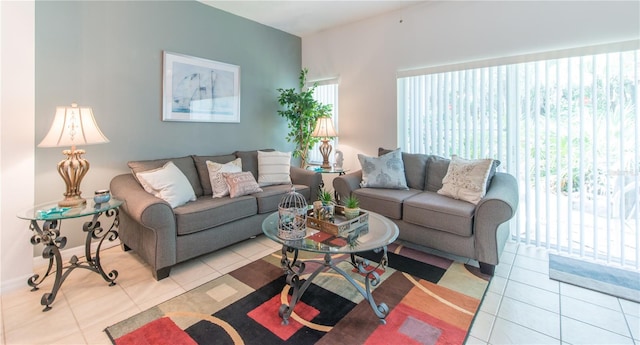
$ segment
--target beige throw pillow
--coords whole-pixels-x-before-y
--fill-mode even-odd
[[[436,193],[475,204],[477,204],[483,198],[486,192],[486,185],[493,162],[493,159],[486,159],[468,160],[461,158],[456,155],[452,155],[452,158],[448,168],[447,173],[442,181],[443,185],[441,189]]]
[[[147,192],[155,196],[164,200],[171,205],[172,208],[183,205],[189,201],[194,201],[196,198],[193,188],[184,174],[173,162],[169,161],[163,166],[159,168],[147,171],[137,173],[136,176],[143,187]]]
[[[220,198],[229,195],[229,189],[225,179],[222,173],[227,172],[229,173],[240,172],[242,171],[242,165],[241,158],[238,158],[233,161],[223,164],[207,160],[206,163],[209,175],[209,177],[212,189],[212,198]]]
[[[261,187],[264,186],[284,184],[291,184],[290,171],[291,152],[282,152],[276,151],[270,152],[262,151],[258,151],[258,183]]]
[[[249,194],[261,192],[263,191],[255,180],[253,174],[249,172],[245,172],[229,173],[224,172],[223,175],[225,179],[229,189],[229,194],[231,198],[233,198]]]

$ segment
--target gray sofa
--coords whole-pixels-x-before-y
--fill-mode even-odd
[[[438,194],[447,171],[450,160],[432,155],[402,153],[405,175],[409,189],[405,190],[374,188],[361,188],[362,170],[337,177],[332,182],[339,199],[353,194],[359,199],[361,208],[381,214],[392,220],[399,227],[399,239],[457,255],[477,260],[482,273],[493,275],[506,241],[510,235],[508,222],[515,214],[518,204],[518,187],[516,179],[510,174],[492,171],[493,175],[487,185],[486,194],[477,205]],[[380,148],[379,155],[390,151]]]
[[[120,209],[119,234],[124,250],[132,249],[146,262],[151,266],[153,277],[158,280],[168,277],[172,266],[178,263],[216,250],[257,235],[261,233],[261,223],[269,214],[277,210],[282,196],[290,191],[291,185],[275,185],[262,187],[263,192],[232,198],[228,196],[220,198],[212,198],[212,189],[207,170],[206,161],[225,163],[242,158],[242,171],[250,171],[258,180],[258,151],[237,151],[232,154],[215,156],[188,156],[176,158],[147,161],[128,162],[133,173],[158,168],[171,161],[184,173],[194,190],[197,199],[174,209],[166,202],[146,192],[132,173],[118,175],[111,180],[110,188],[113,196],[124,201]],[[317,193],[322,180],[321,174],[292,166],[290,170],[290,176],[296,191],[304,196],[310,202],[317,199]]]

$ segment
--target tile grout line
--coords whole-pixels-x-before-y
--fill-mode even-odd
[[[498,315],[503,301],[506,288],[510,280],[512,271],[515,264],[516,259],[519,254],[518,253],[519,243],[515,243],[515,251],[513,261],[509,264],[510,267],[507,274],[505,287],[500,294],[499,300],[497,304],[496,314],[491,325],[491,328],[488,335],[487,344],[490,345],[492,344],[490,342],[495,329],[496,322],[499,316]]]
[[[562,294],[563,290],[562,287],[562,283],[561,285],[559,281],[558,286],[558,303],[559,307],[558,312],[559,310],[559,315],[560,339],[561,345],[563,342],[563,329],[562,327],[563,323],[562,302]]]

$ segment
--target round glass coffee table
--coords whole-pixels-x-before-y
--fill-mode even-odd
[[[278,213],[276,212],[267,217],[262,224],[263,233],[272,240],[282,245],[282,254],[281,265],[287,276],[286,281],[294,289],[289,305],[282,303],[279,313],[283,320],[283,324],[288,324],[288,320],[296,304],[317,275],[323,271],[331,269],[341,275],[354,286],[369,303],[373,311],[383,325],[389,309],[385,303],[376,304],[371,293],[371,286],[375,286],[380,283],[380,277],[376,270],[385,268],[387,264],[387,246],[397,239],[399,232],[397,226],[387,218],[369,211],[368,223],[354,230],[343,237],[341,241],[326,241],[326,236],[315,236],[323,233],[307,227],[306,237],[299,240],[286,240],[278,237]],[[365,289],[343,270],[336,266],[331,257],[335,254],[350,254],[350,264],[360,272],[365,278]],[[297,259],[299,250],[324,254],[324,260],[307,260],[321,265],[306,279],[299,279],[305,269],[305,263]],[[355,254],[367,251],[372,251],[382,254],[378,264],[370,265],[369,260],[358,257]]]

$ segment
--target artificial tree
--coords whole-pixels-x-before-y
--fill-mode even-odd
[[[280,94],[278,99],[279,105],[284,106],[284,110],[278,110],[278,114],[287,119],[289,131],[287,135],[287,141],[293,142],[296,146],[293,152],[294,157],[300,158],[300,166],[304,168],[307,163],[308,150],[319,141],[319,138],[311,136],[318,118],[321,117],[331,116],[332,109],[331,105],[325,105],[314,99],[313,94],[317,84],[314,83],[311,87],[306,87],[306,81],[308,70],[305,68],[301,70],[299,78],[299,91],[293,88],[287,89],[278,88],[277,90]]]

